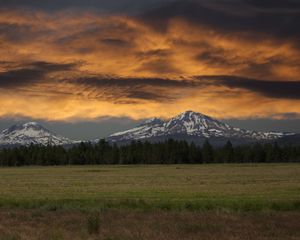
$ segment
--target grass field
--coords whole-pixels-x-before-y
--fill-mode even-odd
[[[13,210],[4,210],[0,211],[0,239],[5,240],[115,240],[298,240],[300,236],[300,216],[299,212],[245,213],[225,213],[207,211],[203,212],[181,211],[170,211],[154,210],[149,212],[133,210],[114,210],[110,209],[99,214],[99,229],[91,229],[88,224],[89,214],[79,211],[69,211]]]
[[[0,206],[5,207],[34,208],[74,209],[113,208],[133,208],[150,209],[154,208],[169,209],[181,209],[200,210],[212,209],[247,210],[300,210],[300,164],[241,165],[204,165],[140,166],[107,166],[51,167],[5,168],[0,169]]]
[[[300,239],[300,164],[267,164],[249,165],[241,164],[239,165],[203,165],[117,166],[42,167],[8,168],[0,168],[0,240],[71,240],[75,239],[128,240],[152,240],[197,239],[213,240],[218,239],[227,240],[255,240],[259,239],[270,240],[293,240]]]

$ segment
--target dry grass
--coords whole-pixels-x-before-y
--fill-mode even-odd
[[[237,204],[245,204],[240,208],[263,209],[264,205],[273,209],[300,209],[300,164],[237,164],[235,165],[191,165],[151,166],[92,166],[70,167],[38,167],[16,168],[0,168],[0,207],[25,207],[29,208],[44,205],[50,202],[50,208],[70,208],[99,207],[103,202],[105,207],[109,207],[111,203],[115,201],[117,205],[134,207],[139,206],[149,208],[156,205],[160,208],[167,208],[178,205],[193,209],[204,208],[212,209],[215,204],[219,208],[234,208]]]
[[[0,240],[75,240],[79,239],[120,240],[169,240],[193,239],[198,240],[243,240],[296,240],[300,239],[300,164],[276,164],[268,165],[260,164],[258,165],[198,165],[154,166],[100,166],[4,168],[0,169]]]
[[[75,240],[80,239],[127,240],[165,240],[200,239],[211,240],[215,239],[230,240],[257,240],[261,239],[266,240],[295,240],[300,239],[300,213],[284,212],[262,213],[251,213],[243,214],[239,213],[197,212],[181,211],[183,212],[157,211],[145,212],[130,210],[108,210],[100,214],[100,228],[98,233],[90,234],[87,227],[86,223],[89,213],[77,211],[55,211],[55,212],[35,210],[0,210],[0,240],[7,240],[17,239],[28,240],[33,240],[37,239],[44,240]]]

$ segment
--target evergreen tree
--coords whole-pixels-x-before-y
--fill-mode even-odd
[[[234,151],[232,143],[231,143],[229,139],[226,144],[224,146],[221,152],[222,152],[223,158],[223,162],[228,163],[233,162],[234,158]]]
[[[189,144],[185,141],[178,141],[170,139],[164,142],[151,143],[149,142],[134,141],[129,144],[121,146],[114,144],[110,144],[104,140],[100,140],[98,144],[86,143],[82,143],[67,149],[61,146],[47,146],[31,145],[27,147],[23,147],[0,149],[0,166],[15,166],[38,165],[61,165],[72,164],[76,165],[93,164],[168,164],[191,163],[238,162],[240,163],[245,162],[249,163],[254,162],[300,162],[300,146],[286,145],[288,146],[280,146],[276,143],[263,145],[258,143],[253,145],[233,147],[229,140],[222,148],[213,148],[207,139],[202,147],[197,146],[193,143]]]
[[[202,148],[202,152],[203,162],[206,163],[213,163],[214,161],[214,151],[212,146],[209,142],[207,138],[204,143]]]

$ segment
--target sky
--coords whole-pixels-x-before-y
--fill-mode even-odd
[[[102,137],[115,131],[131,127],[147,118],[156,117],[167,119],[187,110],[193,110],[232,123],[240,127],[261,130],[300,131],[300,0],[210,0],[84,0],[0,0],[0,130],[17,121],[37,120],[68,136],[84,139],[98,136]]]

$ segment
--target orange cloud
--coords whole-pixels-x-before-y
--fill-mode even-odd
[[[275,97],[256,88],[218,82],[196,81],[195,76],[214,75],[238,76],[248,78],[273,82],[295,81],[296,86],[300,73],[300,51],[289,40],[279,41],[274,37],[249,38],[249,35],[242,32],[228,33],[219,31],[201,24],[194,25],[181,18],[171,18],[165,31],[157,31],[137,18],[122,16],[106,16],[88,12],[75,12],[65,11],[53,13],[5,10],[0,13],[0,53],[2,57],[0,64],[0,116],[16,115],[53,120],[91,119],[103,116],[128,116],[136,119],[155,116],[168,117],[185,110],[191,109],[222,118],[239,118],[279,116],[287,113],[300,113],[300,98],[289,98],[279,95]]]

